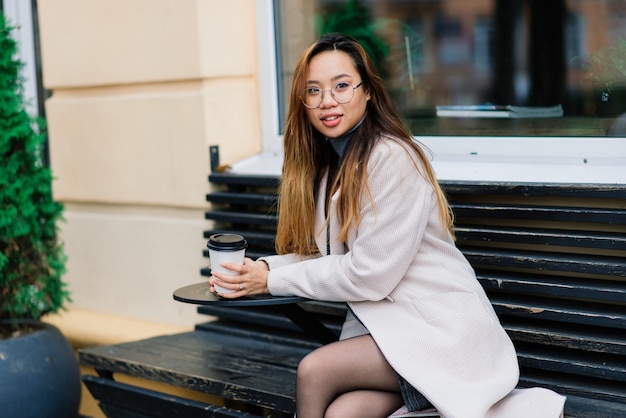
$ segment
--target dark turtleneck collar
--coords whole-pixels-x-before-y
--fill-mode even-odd
[[[354,133],[359,127],[362,123],[366,115],[364,115],[362,119],[353,127],[346,133],[335,138],[326,137],[326,139],[331,145],[334,150],[341,160],[347,145],[350,141]]]

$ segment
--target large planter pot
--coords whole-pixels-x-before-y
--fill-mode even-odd
[[[0,415],[4,417],[19,418],[74,418],[78,416],[81,392],[80,372],[76,357],[70,344],[56,327],[39,321],[20,321],[20,324],[28,324],[33,331],[17,337],[0,340]],[[10,322],[2,319],[0,326],[8,326]]]

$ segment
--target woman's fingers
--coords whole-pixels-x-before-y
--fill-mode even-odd
[[[234,298],[248,295],[252,295],[268,293],[267,284],[267,277],[268,273],[265,265],[259,264],[248,258],[246,258],[243,265],[225,263],[221,266],[237,274],[231,275],[227,275],[216,272],[213,275],[211,285],[217,284],[219,286],[234,291],[230,293],[221,294],[221,296],[229,298]]]

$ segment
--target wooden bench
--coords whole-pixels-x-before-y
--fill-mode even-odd
[[[480,184],[449,182],[443,184],[455,214],[457,243],[475,269],[504,326],[516,345],[521,369],[520,387],[538,386],[547,387],[567,396],[565,416],[591,418],[626,417],[626,185]],[[196,331],[117,345],[88,348],[80,351],[80,362],[95,368],[100,376],[85,376],[84,381],[109,417],[290,417],[294,409],[295,370],[300,359],[319,344],[303,333],[289,320],[271,308],[242,308],[200,307],[199,311],[218,319],[196,326]],[[206,218],[214,221],[215,228],[204,232],[206,238],[214,232],[239,232],[249,240],[248,256],[255,257],[273,252],[277,178],[216,173],[210,176],[211,183],[221,189],[206,196],[213,205]],[[218,406],[176,397],[120,383],[112,379],[121,373],[220,396],[225,402]],[[308,302],[300,304],[338,332],[345,312],[343,304]]]

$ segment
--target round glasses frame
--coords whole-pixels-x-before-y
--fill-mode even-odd
[[[320,107],[323,103],[324,97],[325,92],[330,92],[332,97],[337,103],[341,104],[345,104],[351,101],[354,96],[355,90],[361,86],[363,82],[361,81],[355,86],[348,82],[341,82],[332,88],[324,90],[319,90],[314,93],[316,93],[315,98],[319,93],[319,102],[316,106],[312,106],[306,103],[307,98],[311,98],[309,93],[312,88],[307,88],[301,97],[301,100],[304,106],[310,109],[316,109]],[[346,99],[342,98],[340,101],[336,96],[350,93],[350,97]],[[336,89],[340,88],[341,92],[337,94]],[[343,84],[348,85],[344,87],[339,86]]]

